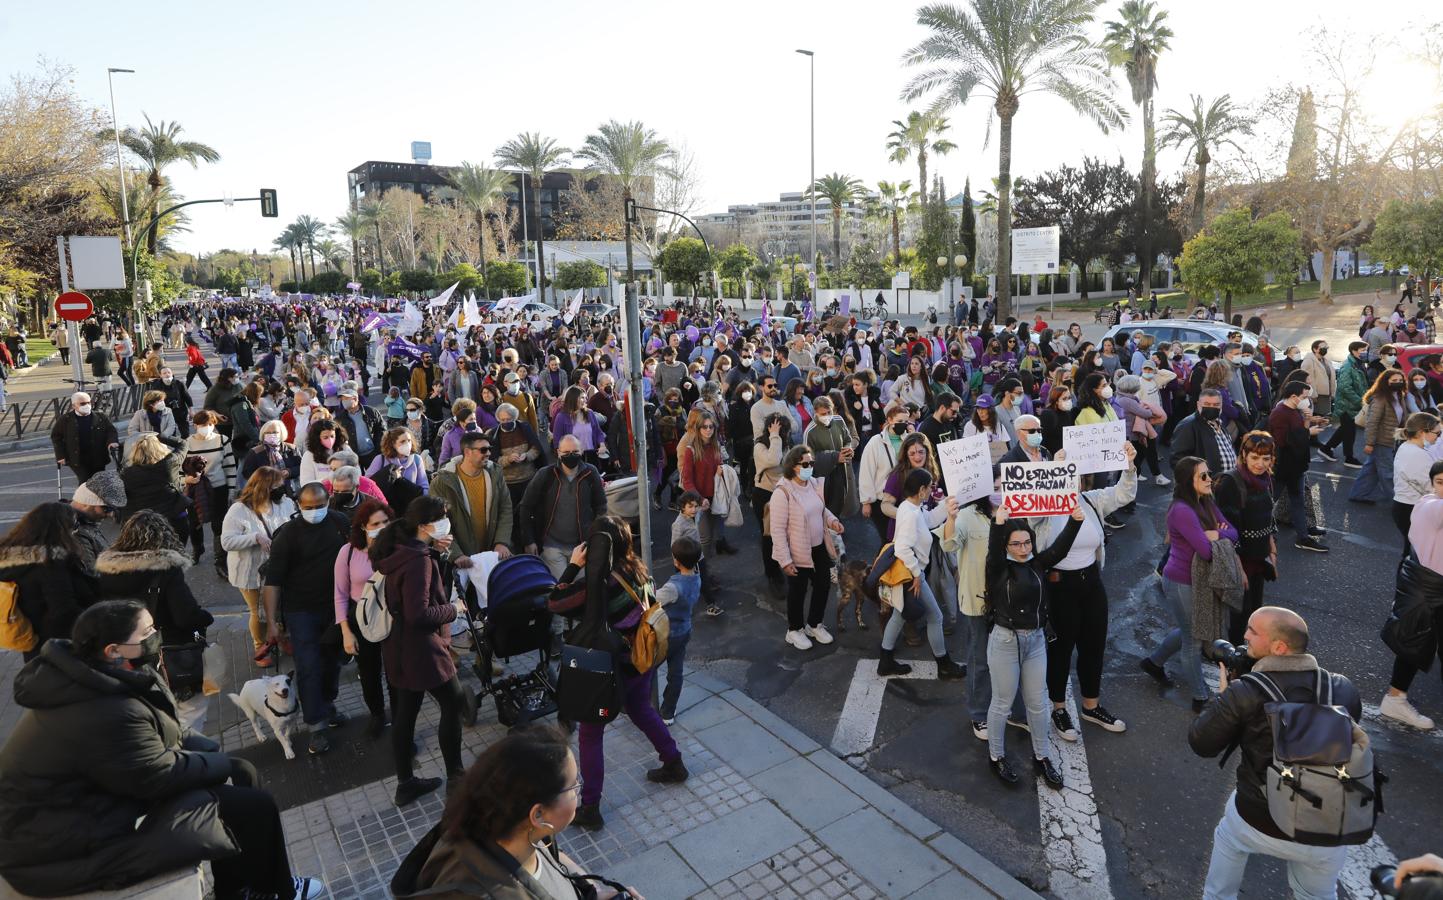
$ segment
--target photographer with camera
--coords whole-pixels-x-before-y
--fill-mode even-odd
[[[1287,861],[1290,884],[1296,898],[1336,898],[1336,881],[1346,861],[1348,836],[1342,836],[1334,847],[1304,841],[1301,833],[1290,839],[1274,819],[1269,800],[1268,781],[1276,753],[1268,705],[1275,700],[1253,675],[1243,677],[1247,664],[1290,703],[1272,703],[1276,707],[1302,703],[1343,707],[1355,723],[1361,720],[1361,700],[1355,687],[1345,677],[1321,671],[1315,658],[1307,652],[1309,637],[1307,624],[1296,612],[1268,605],[1251,614],[1245,636],[1247,660],[1239,654],[1219,663],[1220,695],[1207,705],[1189,729],[1188,742],[1196,754],[1209,758],[1240,748],[1236,790],[1214,832],[1214,843],[1203,895],[1206,900],[1236,899],[1249,855],[1258,852]]]
[[[1443,896],[1443,859],[1433,853],[1401,861],[1396,867],[1385,865],[1375,867],[1370,874],[1373,887],[1384,897],[1397,897],[1401,900],[1440,900]]]

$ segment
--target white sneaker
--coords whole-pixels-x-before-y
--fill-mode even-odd
[[[1171,484],[1171,480],[1164,475],[1158,474],[1154,479],[1154,483],[1158,486],[1167,486]]]
[[[1420,730],[1431,731],[1435,726],[1434,720],[1418,712],[1414,706],[1407,700],[1406,695],[1398,695],[1386,694],[1380,704],[1380,715],[1409,726]]]
[[[971,729],[972,733],[977,739],[985,741],[989,738],[988,724],[984,721],[975,721],[971,723]]]
[[[796,630],[786,632],[786,642],[800,650],[809,650],[812,646],[812,642],[803,631]]]
[[[806,626],[804,630],[805,635],[814,641],[819,644],[825,645],[833,643],[834,639],[822,624],[817,626]]]
[[[294,892],[294,900],[313,900],[322,896],[327,889],[324,883],[320,878],[306,877],[293,877]]]

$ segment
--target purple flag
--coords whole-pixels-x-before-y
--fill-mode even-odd
[[[813,314],[813,308],[811,298],[806,298],[802,304],[802,316],[804,321],[809,322],[812,320]]]
[[[388,356],[399,356],[408,358],[413,362],[420,362],[423,350],[411,341],[398,337],[387,344],[387,352]]]
[[[760,324],[764,334],[770,331],[771,308],[769,301],[763,301]]]

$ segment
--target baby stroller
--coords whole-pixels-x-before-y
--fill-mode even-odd
[[[547,608],[547,601],[556,581],[541,559],[534,555],[514,555],[496,564],[487,577],[484,607],[473,584],[461,592],[468,610],[467,623],[476,659],[472,669],[482,685],[479,697],[492,696],[496,705],[498,721],[507,728],[538,719],[557,711],[555,679],[550,670],[551,654],[551,614]],[[492,659],[508,660],[512,657],[535,651],[540,657],[532,671],[495,678],[492,674]]]

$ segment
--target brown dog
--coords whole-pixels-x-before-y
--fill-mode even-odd
[[[864,622],[862,614],[862,601],[866,600],[878,608],[879,626],[884,626],[891,611],[890,607],[885,607],[876,592],[868,588],[865,582],[870,566],[866,561],[858,559],[844,559],[841,564],[838,579],[839,596],[836,615],[836,628],[840,633],[847,630],[843,620],[846,607],[851,604],[854,608],[857,627],[861,630],[868,630],[869,626]]]

